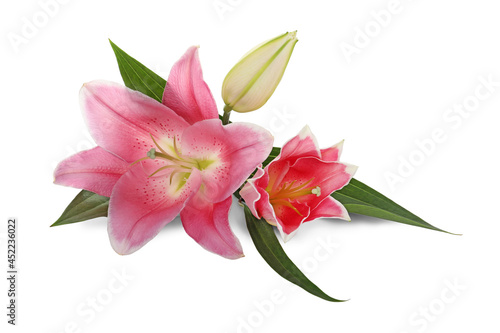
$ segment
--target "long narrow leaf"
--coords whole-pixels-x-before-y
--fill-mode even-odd
[[[342,302],[344,301],[330,297],[308,279],[292,261],[288,257],[281,246],[275,234],[272,226],[262,219],[260,220],[254,217],[247,206],[244,207],[247,227],[254,243],[258,251],[272,269],[285,279],[295,284],[310,293],[325,300],[333,302]]]
[[[349,213],[359,214],[397,222],[443,232],[448,232],[433,226],[380,193],[361,182],[353,178],[349,184],[342,189],[333,193],[333,197],[339,201],[345,206]]]

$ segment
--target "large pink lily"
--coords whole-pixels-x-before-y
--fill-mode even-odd
[[[330,195],[334,192],[347,185],[358,167],[339,162],[342,146],[342,142],[326,149],[320,149],[316,139],[307,125],[300,133],[285,144],[277,157],[263,169],[259,167],[254,177],[245,184],[240,193],[254,216],[265,219],[269,224],[277,226],[285,242],[293,237],[302,223],[314,220],[321,217],[330,217],[350,220],[348,213],[344,206]]]
[[[191,47],[172,69],[164,93],[162,104],[141,93],[111,82],[95,81],[86,84],[82,87],[80,95],[82,108],[90,131],[99,147],[81,152],[61,162],[55,171],[55,183],[84,189],[110,197],[108,231],[112,247],[118,254],[130,254],[142,247],[179,214],[186,232],[204,248],[227,258],[235,259],[243,256],[240,243],[230,229],[228,215],[232,200],[231,195],[269,154],[273,139],[269,132],[258,126],[245,123],[235,123],[224,126],[218,118],[217,107],[210,91],[203,79],[196,46]]]

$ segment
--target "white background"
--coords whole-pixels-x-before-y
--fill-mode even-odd
[[[25,332],[376,332],[392,333],[498,331],[499,289],[498,159],[500,86],[496,86],[465,118],[446,110],[467,101],[474,103],[476,90],[487,93],[479,77],[500,82],[499,5],[493,0],[457,1],[403,0],[382,28],[371,13],[390,8],[390,1],[267,1],[263,0],[179,1],[65,1],[45,23],[41,4],[34,0],[2,2],[0,11],[1,33],[1,195],[0,218],[17,217],[19,242],[18,327],[6,325],[7,280],[0,282],[2,330]],[[78,91],[83,83],[98,78],[122,82],[108,38],[166,79],[171,66],[190,45],[200,45],[200,56],[206,79],[221,109],[220,87],[226,73],[245,52],[265,39],[296,29],[300,38],[283,79],[275,94],[261,110],[248,114],[233,114],[232,121],[252,121],[272,131],[279,146],[308,124],[324,148],[345,138],[343,161],[361,166],[356,177],[433,224],[463,237],[355,215],[352,222],[322,219],[304,226],[284,249],[318,286],[334,297],[351,300],[344,303],[330,303],[295,289],[269,268],[254,248],[244,224],[243,212],[235,202],[231,214],[232,228],[243,244],[246,257],[232,262],[205,251],[186,235],[178,219],[167,226],[153,241],[133,255],[121,257],[110,248],[104,219],[49,229],[79,190],[53,185],[52,171],[60,159],[92,146],[78,106]],[[416,143],[429,139],[437,128],[446,136],[423,156]],[[392,187],[387,180],[388,172],[397,175],[403,159],[418,163]],[[6,270],[5,226],[1,228],[1,267]],[[37,32],[22,36],[26,20],[40,25]],[[359,29],[371,28],[369,41],[360,40]],[[349,44],[358,51],[348,58],[341,50]],[[130,278],[122,284],[114,276],[124,271]],[[24,43],[13,47],[13,35],[24,38]],[[98,312],[88,304],[96,297]],[[227,7],[217,11],[214,4]]]

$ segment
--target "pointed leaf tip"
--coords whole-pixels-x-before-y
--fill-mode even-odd
[[[110,40],[109,41],[116,57],[121,75],[125,85],[129,88],[141,92],[149,97],[153,98],[161,103],[166,83],[166,81],[134,58],[129,55]]]
[[[349,213],[359,214],[397,222],[450,234],[458,235],[438,228],[428,223],[416,215],[396,203],[387,197],[361,182],[353,178],[350,183],[340,190],[333,193],[332,196],[343,204]]]
[[[80,222],[94,218],[107,216],[109,201],[108,197],[101,196],[90,191],[82,190],[71,202],[56,222],[52,223],[51,227]]]

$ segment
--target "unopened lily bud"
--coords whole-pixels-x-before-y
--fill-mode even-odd
[[[222,92],[222,96],[225,103],[224,111],[228,112],[232,110],[239,112],[247,112],[256,110],[263,106],[271,96],[280,82],[288,63],[297,40],[295,31],[286,33],[259,45],[247,53],[228,73],[223,83]]]

